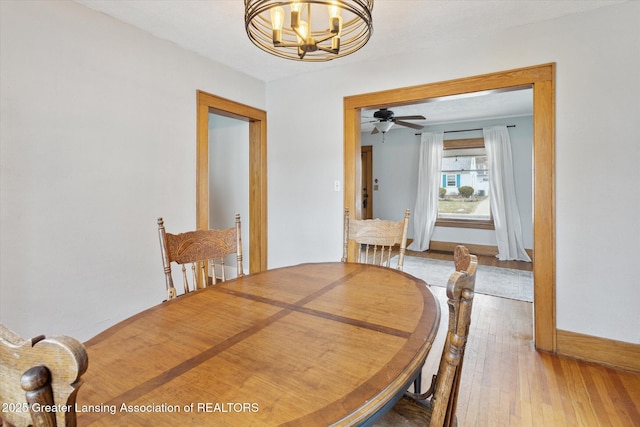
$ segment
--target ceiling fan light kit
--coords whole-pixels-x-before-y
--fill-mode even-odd
[[[420,130],[424,127],[418,124],[408,122],[405,120],[427,120],[423,115],[395,116],[393,111],[392,111],[387,108],[382,108],[372,114],[375,120],[367,123],[373,122],[374,128],[371,133],[372,134],[383,133],[383,143],[384,141],[384,135],[394,124]]]
[[[376,122],[374,125],[375,129],[379,132],[385,133],[393,126],[393,122],[389,121],[379,121],[381,122]]]
[[[306,1],[296,0],[287,1],[267,0],[245,0],[245,29],[250,40],[259,48],[273,55],[288,59],[311,62],[321,62],[348,55],[360,49],[371,38],[373,0],[310,0]]]

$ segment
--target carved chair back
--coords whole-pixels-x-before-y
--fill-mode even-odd
[[[449,320],[448,331],[437,375],[436,374],[433,394],[431,398],[431,406],[433,411],[430,426],[455,426],[455,415],[461,375],[467,339],[468,339],[474,295],[477,264],[477,256],[469,254],[468,248],[459,245],[455,248],[454,257],[456,272],[451,276],[447,285],[447,291],[449,314]]]
[[[378,219],[362,220],[351,219],[347,207],[344,214],[343,253],[342,262],[356,262],[391,267],[392,251],[395,245],[399,245],[398,261],[395,268],[402,271],[406,249],[408,222],[411,210],[407,209],[403,220],[398,222]],[[350,251],[349,244],[350,240],[356,247],[354,258]]]
[[[166,233],[163,218],[158,218],[158,229],[161,252],[164,269],[167,294],[167,300],[177,298],[177,293],[173,283],[171,267],[172,262],[181,265],[184,293],[188,293],[192,291],[227,279],[227,274],[225,270],[225,258],[230,255],[235,254],[235,260],[238,277],[243,276],[243,269],[240,214],[236,214],[234,227],[224,230],[205,229],[176,234]],[[191,265],[192,284],[190,285],[186,265]]]
[[[468,338],[474,294],[477,263],[477,256],[469,254],[468,250],[463,246],[457,246],[454,253],[454,261],[456,270],[448,280],[446,292],[448,298],[447,303],[449,311],[447,334],[439,365],[437,374],[433,376],[431,386],[425,393],[417,394],[406,392],[379,424],[383,426],[400,424],[410,426],[450,427],[457,425],[455,414],[466,343]]]
[[[25,340],[0,323],[0,401],[3,405],[3,409],[0,413],[0,425],[21,427],[30,425],[51,427],[56,426],[76,426],[76,416],[75,407],[77,392],[82,383],[81,377],[88,367],[88,358],[85,348],[79,341],[67,336],[59,336],[48,338],[41,336]]]

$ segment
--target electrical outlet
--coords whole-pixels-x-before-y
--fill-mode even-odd
[[[335,180],[334,183],[334,191],[338,192],[339,191],[341,190],[341,185],[339,184],[341,184],[339,180]]]

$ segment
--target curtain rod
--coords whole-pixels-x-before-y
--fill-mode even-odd
[[[445,131],[442,133],[451,133],[462,132],[477,131],[481,131],[484,129],[482,128],[477,128],[475,129],[471,129],[457,130]],[[516,125],[508,125],[505,127],[510,128],[516,127]],[[414,135],[420,135],[423,133],[417,133]]]

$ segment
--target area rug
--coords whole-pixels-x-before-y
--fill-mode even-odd
[[[480,265],[477,267],[475,292],[482,294],[530,302],[533,302],[533,276],[531,271],[527,271]],[[429,285],[445,287],[454,269],[453,261],[447,261],[425,258],[405,256],[403,271],[423,280]]]

